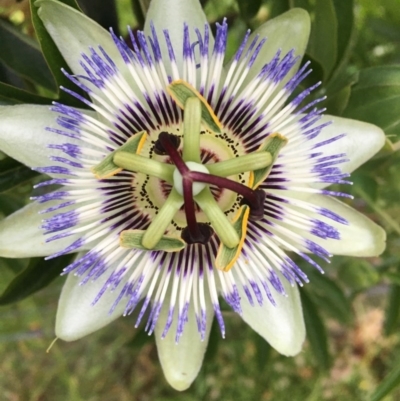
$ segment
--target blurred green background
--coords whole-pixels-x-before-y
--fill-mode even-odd
[[[351,175],[354,185],[349,189],[355,197],[351,204],[384,227],[388,234],[388,248],[382,257],[370,259],[334,257],[330,265],[323,265],[327,274],[323,276],[303,265],[312,282],[301,290],[308,336],[303,352],[293,359],[281,356],[226,307],[224,313],[227,329],[226,340],[221,340],[218,330],[214,327],[202,370],[190,389],[182,393],[173,391],[163,378],[153,338],[133,328],[135,317],[121,319],[100,331],[74,343],[58,342],[46,353],[54,337],[53,329],[58,297],[64,278],[57,277],[66,260],[44,264],[43,260],[0,260],[0,399],[8,401],[42,401],[207,400],[318,401],[322,400],[361,401],[395,401],[400,399],[400,334],[400,166],[399,162],[400,132],[400,0],[209,0],[202,2],[211,23],[227,17],[230,29],[228,51],[232,56],[246,31],[295,6],[307,9],[311,13],[313,24],[310,42],[305,59],[311,60],[313,71],[305,84],[321,80],[323,84],[316,96],[327,94],[329,99],[324,103],[328,113],[371,122],[384,129],[388,139],[385,147],[375,158]],[[0,104],[10,104],[24,102],[48,103],[57,89],[35,43],[28,1],[0,0]],[[143,24],[147,0],[83,0],[78,1],[85,12],[107,27],[112,26],[125,36],[127,24],[139,29]],[[6,216],[28,201],[33,183],[41,178],[22,165],[0,155],[0,215]]]

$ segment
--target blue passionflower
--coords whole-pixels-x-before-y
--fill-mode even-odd
[[[38,0],[39,15],[72,71],[70,88],[63,89],[89,107],[78,109],[55,102],[53,106],[21,105],[0,107],[0,150],[52,178],[36,186],[42,191],[33,202],[0,222],[0,256],[8,257],[56,256],[79,251],[77,259],[64,269],[68,276],[60,298],[56,322],[56,336],[69,342],[94,332],[120,316],[135,313],[135,327],[143,323],[149,335],[154,332],[160,359],[167,381],[179,391],[189,387],[200,369],[214,315],[224,337],[225,329],[220,297],[269,343],[285,356],[298,354],[306,336],[298,287],[309,281],[292,256],[296,254],[321,271],[318,260],[329,261],[330,255],[373,256],[383,252],[385,231],[361,214],[335,198],[348,196],[325,188],[333,183],[347,183],[349,173],[374,155],[384,145],[384,132],[367,123],[324,115],[317,101],[307,102],[308,95],[320,84],[299,91],[299,85],[310,72],[308,64],[299,68],[311,28],[307,12],[297,8],[263,24],[256,32],[246,34],[232,61],[225,60],[227,23],[216,24],[215,39],[197,0],[152,0],[143,32],[131,33],[129,45],[82,14],[55,0]],[[76,94],[77,87],[88,96]]]

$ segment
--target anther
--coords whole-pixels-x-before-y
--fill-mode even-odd
[[[263,189],[258,189],[253,191],[254,195],[254,201],[253,199],[251,203],[248,199],[244,198],[243,198],[240,203],[242,205],[246,205],[250,206],[249,220],[256,221],[256,220],[260,220],[263,218],[264,214],[264,205],[266,197],[266,193]]]
[[[165,135],[163,136],[167,135],[170,143],[175,149],[178,149],[180,145],[181,139],[177,136],[164,131],[159,134],[159,138],[157,140],[154,145],[154,153],[158,155],[167,155],[167,152],[162,144],[162,141],[160,140],[160,136]]]
[[[213,235],[214,231],[212,227],[205,223],[197,223],[197,230],[191,230],[188,226],[184,228],[181,234],[181,238],[188,244],[192,244],[197,243],[204,245],[208,243]]]

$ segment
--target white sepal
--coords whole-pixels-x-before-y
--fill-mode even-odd
[[[56,124],[57,114],[50,110],[50,106],[30,105],[17,105],[13,106],[0,106],[0,150],[15,159],[30,167],[43,167],[58,164],[49,160],[50,156],[65,156],[65,154],[59,150],[49,148],[48,144],[60,144],[69,143],[79,145],[83,144],[81,141],[52,132],[46,130],[46,127],[61,128]],[[84,111],[85,115],[91,112]]]
[[[178,321],[176,313],[172,324],[165,338],[161,338],[167,319],[169,306],[168,302],[165,302],[162,309],[155,328],[155,336],[159,359],[166,379],[173,388],[179,391],[183,391],[190,387],[190,386],[197,376],[201,366],[207,346],[212,322],[214,314],[212,304],[206,300],[207,316],[205,339],[201,341],[197,326],[193,303],[190,304],[188,314],[188,321],[185,326],[182,336],[179,340],[178,345],[175,341],[175,335]]]
[[[51,217],[55,213],[49,213],[45,215],[38,213],[46,207],[53,206],[60,202],[54,201],[50,201],[45,204],[41,204],[37,202],[30,203],[9,216],[0,222],[0,256],[11,258],[19,258],[47,256],[61,251],[78,239],[81,235],[74,235],[61,239],[49,242],[45,242],[45,238],[43,231],[40,227],[44,218]],[[78,248],[74,252],[82,250]]]
[[[125,302],[119,302],[114,311],[110,314],[110,310],[124,284],[124,280],[113,292],[107,291],[103,294],[99,301],[93,306],[92,303],[103,287],[108,275],[104,274],[94,282],[90,281],[83,285],[78,285],[83,279],[69,274],[61,292],[57,311],[55,333],[57,337],[65,341],[74,341],[94,332],[102,328],[124,314]]]
[[[197,41],[196,28],[203,34],[205,25],[208,25],[206,17],[198,0],[152,0],[147,15],[144,30],[146,36],[151,36],[151,31],[150,24],[153,23],[156,30],[164,60],[169,60],[168,51],[164,37],[163,31],[167,29],[173,45],[176,59],[178,67],[181,69],[183,57],[182,53],[183,43],[183,28],[185,22],[189,27],[189,32],[192,44]],[[209,49],[213,50],[214,40],[210,28],[210,36]],[[168,62],[164,65],[168,66]]]
[[[294,356],[300,352],[305,338],[305,327],[302,310],[301,302],[297,286],[291,287],[287,280],[277,273],[285,289],[287,296],[280,294],[270,285],[270,290],[276,303],[275,307],[265,296],[263,305],[259,306],[256,302],[254,306],[250,304],[246,295],[241,286],[237,286],[241,298],[242,316],[243,320],[255,331],[260,335],[274,348],[280,353],[287,356]],[[262,283],[258,282],[260,288],[262,288]],[[235,281],[240,282],[237,277]],[[234,268],[232,273],[235,275]]]

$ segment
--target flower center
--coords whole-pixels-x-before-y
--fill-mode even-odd
[[[181,195],[184,196],[184,175],[183,177],[178,168],[176,168],[173,174],[173,181],[175,190]],[[190,171],[195,171],[204,173],[209,174],[207,167],[205,165],[194,162],[188,162],[184,163]],[[192,192],[193,196],[198,195],[206,186],[206,184],[201,182],[192,182]]]
[[[280,134],[271,134],[257,152],[225,160],[205,166],[201,160],[200,138],[202,126],[206,126],[211,133],[220,134],[221,124],[203,97],[194,88],[182,81],[175,81],[168,88],[169,93],[184,112],[182,152],[177,151],[181,144],[181,138],[167,132],[161,132],[154,144],[153,151],[156,155],[169,157],[170,164],[139,155],[146,140],[146,133],[142,132],[135,135],[93,169],[98,178],[103,178],[114,174],[124,169],[152,177],[170,184],[171,190],[146,230],[129,230],[121,233],[121,246],[152,250],[177,251],[189,244],[206,244],[215,233],[220,241],[220,250],[217,256],[216,266],[225,270],[229,269],[240,253],[246,233],[248,219],[257,220],[263,218],[264,212],[265,191],[256,188],[267,177],[282,146],[287,142]],[[220,188],[241,196],[242,200],[235,221],[230,221],[210,191],[214,187]],[[185,215],[186,227],[182,230],[180,238],[170,234],[170,225],[183,205]],[[248,185],[226,178],[250,172]],[[198,222],[196,210],[197,206],[207,216],[207,222]]]

